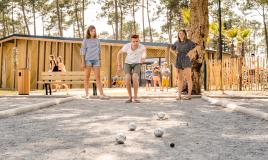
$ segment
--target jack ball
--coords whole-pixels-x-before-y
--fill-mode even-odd
[[[175,145],[174,143],[170,143],[170,147],[172,148],[176,146]]]

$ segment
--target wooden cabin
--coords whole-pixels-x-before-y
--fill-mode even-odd
[[[16,90],[18,82],[18,70],[23,68],[30,69],[30,86],[31,90],[41,89],[44,87],[36,82],[40,80],[40,76],[42,72],[48,71],[49,65],[49,55],[62,56],[66,67],[67,71],[81,71],[80,54],[80,50],[82,39],[78,38],[51,37],[49,36],[35,36],[14,34],[4,38],[0,39],[0,89],[7,89]],[[105,87],[112,87],[112,78],[116,76],[124,77],[123,73],[118,75],[116,71],[116,57],[118,52],[124,44],[128,43],[130,41],[108,40],[101,39],[101,71],[104,76],[102,78],[106,80],[108,85]],[[156,60],[161,64],[161,62],[166,61],[170,66],[172,74],[171,81],[172,86],[175,86],[175,70],[172,66],[176,60],[176,55],[169,51],[168,43],[158,43],[142,42],[145,46],[147,50],[147,57],[146,61],[147,63],[142,66],[142,70],[140,78],[141,86],[145,84],[143,80],[144,76],[143,72],[146,68],[146,64],[149,64]],[[210,60],[217,59],[217,52],[209,50],[207,50],[205,56],[204,56],[206,60]],[[224,59],[232,57],[227,53],[223,54]],[[84,87],[81,85],[72,85],[73,88]]]
[[[67,71],[81,71],[80,54],[80,50],[82,39],[78,38],[48,37],[50,36],[34,36],[14,34],[10,36],[0,39],[0,84],[0,88],[5,89],[17,89],[17,73],[18,69],[25,68],[30,69],[30,84],[31,90],[42,89],[43,85],[37,84],[37,82],[40,78],[41,72],[48,71],[49,65],[49,55],[59,56],[63,57],[64,61]],[[101,71],[105,77],[108,81],[108,87],[111,87],[111,80],[116,74],[116,57],[118,52],[124,44],[128,43],[130,41],[106,40],[101,39]],[[164,43],[150,43],[147,42],[143,43],[146,47],[147,51],[147,59],[152,60],[156,59],[161,61],[162,59],[169,62],[171,57],[169,52],[168,45]],[[81,85],[74,87],[83,87]]]

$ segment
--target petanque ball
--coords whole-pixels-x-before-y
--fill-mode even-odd
[[[157,115],[159,119],[164,119],[166,117],[166,113],[162,112],[158,112]]]
[[[115,138],[117,143],[120,144],[124,144],[126,140],[126,137],[124,133],[118,133]]]
[[[164,130],[161,128],[156,128],[154,131],[154,135],[157,137],[162,137],[164,133]]]
[[[129,130],[131,131],[135,131],[137,126],[136,125],[134,122],[130,122],[128,125]]]
[[[172,148],[176,146],[175,145],[174,143],[170,143],[170,147]]]

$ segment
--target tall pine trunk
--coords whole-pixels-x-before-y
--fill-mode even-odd
[[[80,14],[78,14],[79,23],[80,23],[80,38],[82,38],[83,37],[83,32],[85,32],[83,31],[83,18],[82,18],[82,12],[80,12]],[[79,7],[79,6],[78,6]],[[80,10],[80,9],[79,10]],[[78,12],[79,13],[79,12]]]
[[[113,32],[113,37],[114,35],[113,39],[115,39],[115,31],[113,23],[111,23],[112,30]]]
[[[265,12],[265,8],[264,5],[262,9],[263,11],[263,18],[264,30],[265,36],[266,48],[266,52],[267,56],[266,54],[267,58],[267,62],[268,60],[268,34],[266,20]]]
[[[6,20],[5,18],[5,23],[6,27],[5,25],[7,35],[10,35],[9,27],[8,22],[7,18]]]
[[[118,2],[119,1],[115,0],[114,1],[115,5],[114,3],[115,7],[115,39],[118,40]]]
[[[84,35],[86,34],[84,34],[85,30],[85,15],[84,17],[85,9],[85,0],[83,0],[82,3],[82,36],[84,39]]]
[[[33,0],[32,3],[33,16],[34,24],[34,35],[36,35],[36,22],[35,9],[35,0]]]
[[[145,43],[146,39],[145,30],[144,17],[144,6],[145,8],[144,4],[144,0],[142,0],[142,22],[143,36],[143,40]]]
[[[172,43],[172,37],[171,28],[172,30],[171,21],[171,9],[170,11],[167,7],[166,18],[167,16],[167,30],[169,38],[169,43]]]
[[[171,45],[172,41],[172,14],[171,16],[172,12],[170,9],[168,12],[168,17],[167,15],[168,19],[168,28],[169,42]]]
[[[2,11],[2,19],[3,33],[3,37],[7,36],[6,35],[6,31],[5,18],[5,14],[3,9]]]
[[[198,53],[198,58],[194,60],[193,61],[193,65],[192,69],[193,77],[192,75],[193,81],[193,94],[200,94],[201,92],[201,80],[200,82],[201,76],[201,69],[203,62],[203,57],[205,52],[205,48],[208,35],[209,24],[208,19],[208,0],[191,0],[190,3],[190,30],[190,34],[191,40],[198,44],[201,48],[201,49]]]
[[[80,30],[81,32],[80,26],[78,14],[77,2],[75,2],[75,14],[77,26],[78,34],[79,38],[81,38],[81,33]]]
[[[14,34],[15,33],[15,29],[14,18],[14,2],[12,2],[12,33]]]
[[[30,31],[27,20],[25,10],[25,4],[23,0],[21,0],[21,4],[23,16],[24,20],[25,26],[27,30],[28,35],[30,35]]]
[[[43,37],[45,34],[45,30],[44,19],[44,15],[42,13],[41,17],[42,21],[42,27]]]
[[[123,11],[122,4],[121,0],[119,0],[119,4],[120,14],[120,40],[124,39],[123,38]]]
[[[133,20],[134,35],[135,33],[136,35],[136,25],[135,12],[135,0],[132,0],[132,10],[133,14],[132,12]]]
[[[62,36],[63,36],[62,26],[61,21],[60,11],[59,4],[59,0],[56,0],[56,5],[57,13],[58,23],[58,27],[59,35]]]
[[[147,15],[149,27],[150,41],[151,42],[153,42],[152,34],[151,23],[150,17],[149,13],[150,15],[149,6],[149,0],[147,0],[147,8],[146,6],[147,10]]]
[[[75,21],[73,24],[73,37],[76,37],[76,32],[75,25]]]

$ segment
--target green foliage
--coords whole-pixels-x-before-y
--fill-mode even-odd
[[[244,29],[240,29],[238,32],[238,34],[237,38],[239,43],[241,43],[247,40],[247,39],[250,35],[251,32],[250,29],[244,28],[246,29],[242,28]]]
[[[233,42],[234,38],[236,38],[238,34],[239,30],[238,28],[232,28],[230,29],[225,31],[224,36],[225,34],[225,36],[228,40]]]
[[[158,15],[165,15],[166,21],[161,27],[161,31],[169,35],[169,38],[170,44],[173,37],[172,38],[172,33],[176,32],[180,29],[182,28],[186,28],[186,26],[184,22],[183,23],[182,9],[184,8],[188,8],[189,1],[185,0],[160,0],[160,2],[161,6],[159,6],[158,11]]]
[[[190,9],[188,8],[183,8],[181,11],[182,15],[182,18],[185,25],[188,26],[190,22]]]
[[[122,28],[123,34],[123,39],[128,40],[129,40],[132,34],[134,34],[134,21],[128,21],[124,23],[123,24],[123,30]],[[138,23],[135,24],[135,25],[137,33],[140,33],[140,28]]]

